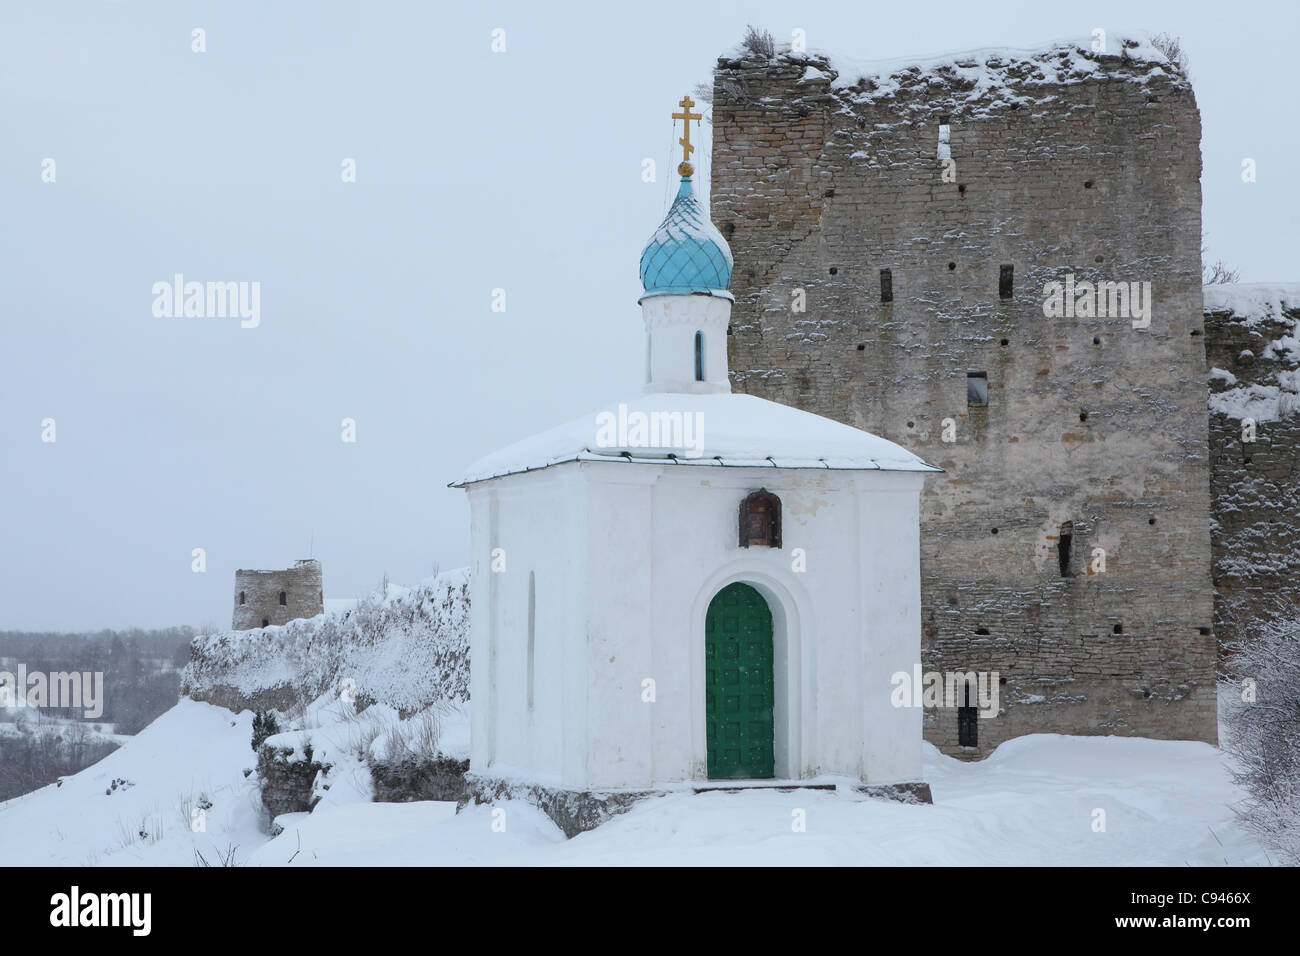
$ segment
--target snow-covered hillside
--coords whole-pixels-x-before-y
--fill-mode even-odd
[[[227,631],[196,637],[191,646],[191,659],[182,675],[182,695],[232,708],[300,709],[325,691],[381,702],[407,715],[444,702],[461,703],[468,700],[468,568],[440,573],[412,588],[388,584],[374,594],[312,618],[259,629]]]
[[[1242,797],[1230,782],[1219,750],[1206,744],[1128,738],[1039,735],[1010,740],[982,763],[956,762],[926,744],[926,779],[932,784],[935,806],[918,806],[816,790],[685,793],[650,800],[592,832],[567,841],[547,818],[527,804],[470,807],[457,815],[451,803],[372,803],[360,763],[343,766],[330,791],[312,813],[282,815],[283,832],[273,839],[260,831],[257,780],[243,775],[256,762],[249,745],[252,715],[184,699],[122,748],[83,773],[0,806],[0,838],[8,865],[184,865],[231,860],[240,865],[651,864],[1257,865],[1270,862],[1255,841],[1236,826],[1230,806]],[[807,832],[795,832],[799,810]],[[1094,830],[1103,811],[1105,831]]]

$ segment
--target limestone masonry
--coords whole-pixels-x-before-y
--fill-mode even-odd
[[[323,612],[322,568],[319,560],[297,560],[292,568],[284,570],[238,570],[236,574],[232,630],[242,630],[285,624],[294,619],[314,617]]]
[[[1206,347],[1210,370],[1210,454],[1213,515],[1212,538],[1216,633],[1224,644],[1250,638],[1253,627],[1270,618],[1289,615],[1293,620],[1300,603],[1300,534],[1297,530],[1300,498],[1300,342],[1300,283],[1280,286],[1210,286],[1205,289]]]
[[[729,353],[734,388],[836,419],[896,441],[947,471],[930,479],[922,498],[922,663],[925,670],[996,671],[1001,677],[1002,715],[978,722],[978,745],[961,747],[954,709],[927,710],[926,737],[947,753],[982,757],[1003,740],[1026,733],[1111,734],[1216,741],[1216,634],[1211,568],[1211,477],[1201,265],[1200,119],[1192,89],[1183,74],[1152,50],[1128,41],[1105,56],[1066,46],[1034,54],[982,53],[870,77],[842,74],[822,55],[723,56],[714,74],[712,212],[736,259]],[[1046,286],[1054,281],[1073,289],[1071,305],[1089,283],[1122,283],[1070,314],[1045,316]]]

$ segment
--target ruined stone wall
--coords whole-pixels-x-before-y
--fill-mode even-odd
[[[1216,632],[1225,646],[1250,637],[1262,623],[1280,617],[1300,619],[1300,447],[1300,284],[1283,287],[1242,286],[1208,287],[1205,292],[1206,351],[1210,382],[1211,485],[1213,496],[1213,562]]]
[[[1064,48],[1021,59],[991,54],[892,72],[844,87],[832,61],[816,56],[721,58],[714,76],[712,214],[736,258],[729,354],[734,388],[840,420],[896,441],[947,471],[928,480],[922,503],[923,667],[999,672],[1002,714],[979,722],[978,748],[960,748],[955,710],[928,712],[925,736],[947,753],[978,757],[1012,736],[1048,732],[1216,740],[1205,363],[1200,275],[1200,121],[1191,86],[1171,67],[1119,46],[1110,57]],[[1045,283],[1077,280],[1150,282],[1154,301],[1149,328],[1135,330],[1130,316],[1045,318]],[[968,373],[987,375],[987,406],[967,406]],[[948,125],[949,176],[940,160],[940,123]],[[881,270],[890,270],[893,302],[882,302]],[[1012,267],[1010,297],[1001,297],[1004,266]],[[1071,539],[1063,556],[1061,532],[1068,521]]]
[[[281,625],[296,619],[313,617],[323,612],[323,588],[321,563],[315,560],[298,560],[291,569],[273,571],[253,570],[238,570],[236,574],[232,629],[241,630],[263,627],[265,622],[271,625]],[[285,605],[280,603],[280,592],[285,593]]]

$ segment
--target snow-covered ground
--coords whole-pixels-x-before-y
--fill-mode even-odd
[[[8,865],[194,865],[198,854],[213,865],[232,855],[239,865],[647,865],[667,864],[1256,865],[1270,862],[1254,840],[1235,825],[1230,805],[1239,800],[1218,750],[1206,744],[1139,739],[1037,735],[1009,741],[982,763],[959,763],[926,744],[926,778],[933,787],[935,806],[912,806],[831,791],[681,793],[649,801],[598,829],[568,841],[540,812],[521,802],[468,808],[459,815],[446,803],[367,803],[369,788],[360,764],[342,766],[329,793],[312,814],[283,815],[284,832],[273,839],[260,832],[256,780],[243,774],[256,763],[250,742],[252,716],[184,699],[120,749],[89,769],[44,789],[0,805],[0,846]],[[1104,831],[1095,830],[1099,810],[1104,812]],[[191,822],[202,819],[203,832],[194,832]]]

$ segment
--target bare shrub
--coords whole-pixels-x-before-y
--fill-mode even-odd
[[[1222,260],[1218,260],[1212,264],[1203,264],[1203,285],[1226,284],[1231,284],[1239,281],[1239,270],[1229,268]]]
[[[1224,698],[1225,735],[1221,748],[1234,759],[1233,779],[1248,792],[1247,802],[1235,809],[1244,827],[1256,834],[1289,865],[1300,864],[1300,622],[1293,607],[1285,615],[1260,625],[1249,635],[1227,647],[1233,653],[1227,665],[1235,687]]]
[[[1151,39],[1152,45],[1180,72],[1185,74],[1187,70],[1187,57],[1181,46],[1180,38],[1164,33],[1154,35]]]
[[[1207,262],[1209,251],[1208,246],[1204,241],[1201,246],[1202,268],[1202,279],[1203,285],[1223,284],[1231,284],[1239,281],[1239,270],[1229,268],[1222,260],[1218,260],[1211,264]]]
[[[758,56],[769,58],[775,56],[775,44],[771,33],[765,29],[756,28],[752,25],[747,25],[745,34],[742,40],[742,45],[744,49]]]
[[[236,862],[237,845],[229,844],[227,850],[223,852],[218,848],[214,848],[214,858],[210,862],[196,847],[194,854],[196,867],[235,867],[241,865]]]
[[[441,731],[439,716],[432,707],[407,721],[405,727],[400,724],[390,728],[386,740],[386,761],[393,763],[411,762],[426,763],[434,761],[439,755],[438,745]]]

